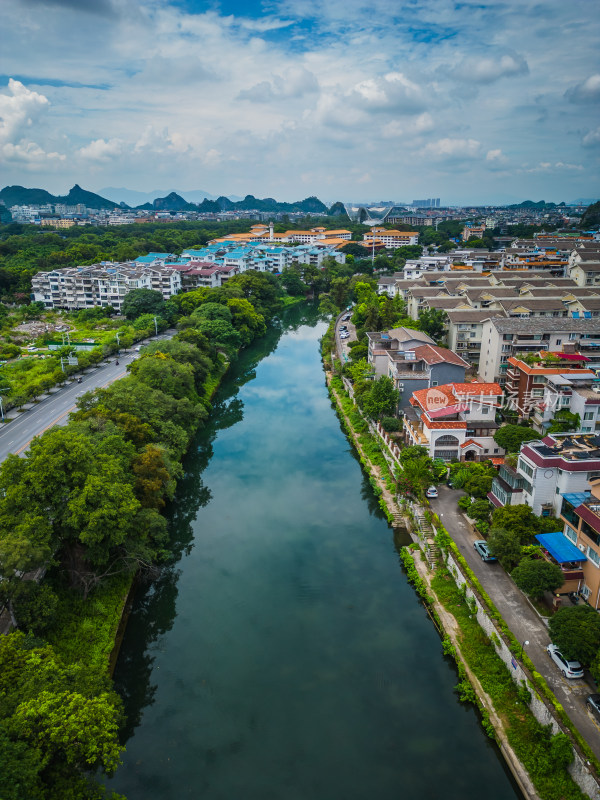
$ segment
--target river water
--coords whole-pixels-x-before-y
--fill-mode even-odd
[[[234,363],[217,396],[210,426],[200,433],[189,454],[170,516],[175,561],[156,582],[138,588],[114,677],[128,716],[124,764],[108,784],[131,800],[351,800],[508,799],[521,798],[494,743],[484,734],[474,709],[459,702],[453,688],[458,679],[453,664],[443,656],[438,634],[402,571],[396,548],[405,543],[387,524],[328,398],[317,344],[326,327],[312,307],[289,309],[282,322]]]

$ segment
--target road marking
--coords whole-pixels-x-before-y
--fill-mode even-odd
[[[15,451],[15,454],[19,454],[25,450],[31,442],[37,436],[41,435],[56,424],[60,420],[76,408],[76,404],[74,404],[56,418],[48,425],[26,442],[22,447]],[[103,388],[118,379],[126,375],[126,371],[124,371],[107,382],[96,388]]]

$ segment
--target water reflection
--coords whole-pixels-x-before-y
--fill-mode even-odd
[[[240,388],[256,378],[256,368],[261,361],[276,350],[282,335],[287,331],[297,331],[302,325],[314,325],[321,316],[315,306],[303,305],[288,310],[281,320],[277,320],[269,328],[266,335],[241,354],[231,366],[213,400],[213,408],[207,424],[199,433],[184,461],[184,477],[179,481],[175,498],[165,510],[170,530],[171,565],[164,568],[156,581],[142,575],[136,585],[125,637],[122,643],[114,676],[115,686],[123,699],[127,719],[121,735],[123,743],[127,741],[141,722],[144,708],[153,704],[157,686],[151,681],[156,657],[156,645],[162,635],[171,629],[177,613],[177,604],[179,571],[176,566],[182,557],[191,555],[196,534],[193,527],[200,509],[208,505],[212,498],[211,489],[204,484],[202,476],[213,456],[213,444],[219,432],[242,422],[244,418],[244,403],[239,395]]]

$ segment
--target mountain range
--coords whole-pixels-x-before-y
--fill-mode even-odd
[[[98,209],[112,209],[117,206],[123,209],[178,211],[194,211],[202,213],[241,210],[258,210],[266,212],[299,212],[325,215],[329,213],[336,216],[346,213],[341,203],[334,203],[330,209],[316,197],[312,196],[293,203],[279,202],[272,198],[259,199],[250,194],[239,200],[233,200],[224,196],[205,198],[199,203],[190,202],[174,191],[162,197],[155,197],[151,200],[135,206],[131,206],[122,201],[118,202],[83,189],[76,183],[66,196],[55,196],[45,190],[36,188],[31,189],[20,186],[6,186],[0,192],[0,201],[6,206],[52,204],[62,203],[73,206],[79,204]],[[114,192],[123,192],[117,188]],[[207,194],[199,191],[198,195]]]
[[[218,196],[204,190],[200,190],[180,191],[176,189],[160,190],[156,190],[148,192],[143,192],[129,189],[122,187],[105,187],[98,192],[101,196],[118,204],[125,203],[132,208],[147,203],[152,203],[155,199],[165,197],[172,193],[175,193],[184,198],[187,202],[196,203],[200,203],[205,199],[212,200],[216,200]],[[228,199],[235,202],[241,200],[241,197],[229,194]]]

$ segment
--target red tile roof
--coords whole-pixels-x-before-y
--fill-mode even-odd
[[[461,448],[466,448],[467,446],[474,445],[478,447],[483,448],[482,444],[472,439],[467,439],[461,446]]]
[[[458,383],[450,384],[456,394],[485,395],[502,395],[503,391],[498,383],[482,383],[474,381],[470,383]]]
[[[416,357],[425,361],[429,364],[446,363],[450,363],[467,368],[469,364],[453,351],[446,348],[426,344],[415,348]]]

